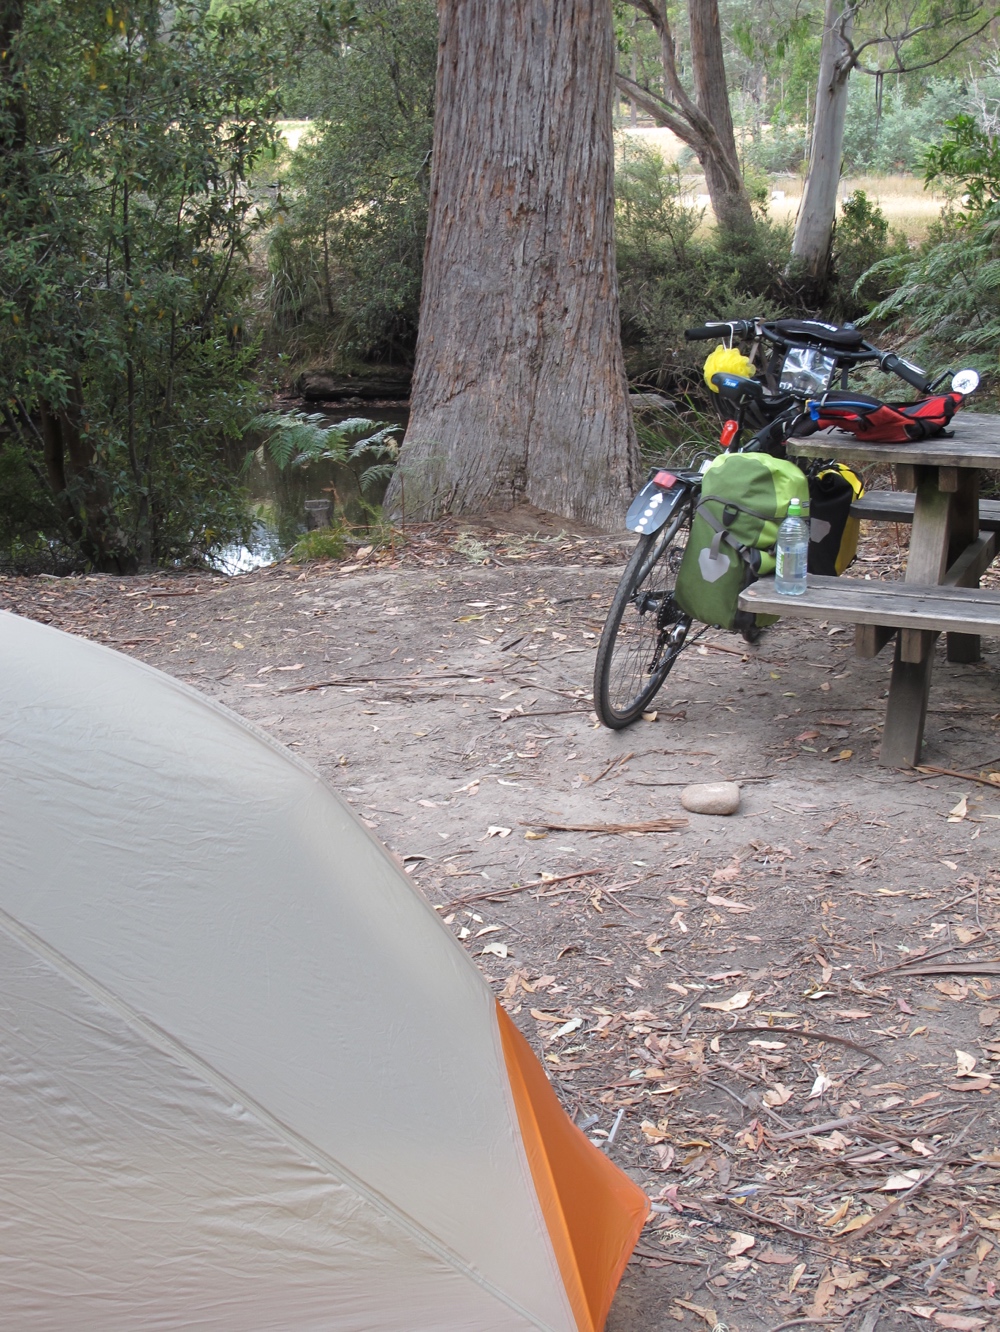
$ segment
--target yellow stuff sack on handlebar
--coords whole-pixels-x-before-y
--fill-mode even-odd
[[[713,393],[719,393],[718,387],[712,382],[712,375],[723,372],[738,375],[745,378],[750,378],[754,375],[755,369],[753,362],[737,348],[727,348],[721,343],[706,358],[703,369],[705,382]]]

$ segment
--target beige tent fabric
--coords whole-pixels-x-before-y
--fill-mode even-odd
[[[209,1328],[405,1332],[575,1328],[529,1171],[501,1054],[492,995],[463,952],[380,847],[317,775],[241,720],[156,671],[98,646],[8,614],[0,614],[0,1279],[5,1322],[20,1329]]]

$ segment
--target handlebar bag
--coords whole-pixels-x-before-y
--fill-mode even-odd
[[[961,394],[953,393],[939,395],[911,404],[888,404],[870,396],[842,391],[832,391],[808,404],[811,417],[817,429],[836,427],[868,442],[901,443],[939,437],[948,433],[946,429],[963,399]]]
[[[674,597],[681,609],[704,623],[738,631],[775,622],[776,616],[758,616],[738,609],[739,592],[758,578],[774,571],[778,527],[786,516],[792,497],[808,504],[809,489],[805,474],[794,463],[762,453],[721,454],[707,469],[702,480],[702,494],[695,511],[688,541],[678,572]]]

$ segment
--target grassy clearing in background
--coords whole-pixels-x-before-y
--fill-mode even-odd
[[[924,239],[946,202],[945,193],[925,189],[919,177],[902,174],[884,175],[862,175],[846,177],[840,182],[839,196],[842,201],[856,190],[862,190],[871,201],[880,207],[892,230],[902,232],[911,243]],[[794,221],[801,200],[803,181],[798,175],[769,175],[768,179],[771,195],[768,212],[775,221]],[[623,132],[657,151],[668,165],[678,161],[686,146],[669,129],[654,127],[625,127]],[[685,203],[706,210],[702,226],[714,221],[703,175],[693,172],[682,176]]]

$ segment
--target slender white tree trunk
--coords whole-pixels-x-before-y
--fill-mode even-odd
[[[850,38],[853,24],[853,9],[842,0],[826,0],[820,64],[809,167],[793,238],[791,271],[804,283],[807,296],[816,301],[822,301],[827,285],[841,169],[850,66],[843,38]]]
[[[387,512],[420,519],[528,502],[547,511],[605,526],[618,525],[639,473],[621,343],[614,246],[612,104],[615,61],[611,5],[599,0],[440,0],[440,41],[430,207],[410,422],[386,501]]]

